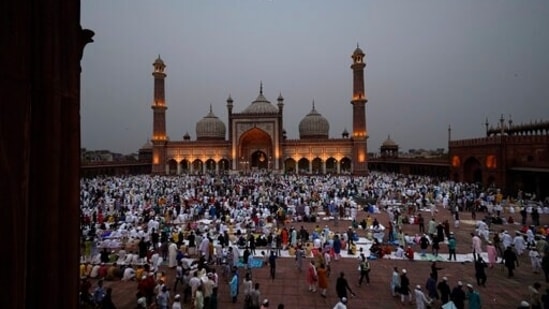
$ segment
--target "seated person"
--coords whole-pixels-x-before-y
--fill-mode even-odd
[[[397,247],[395,254],[396,257],[400,258],[404,258],[405,256],[405,252],[403,246],[398,246],[400,247]]]
[[[414,252],[411,246],[408,246],[406,250],[405,251],[404,256],[409,259],[407,260],[413,261],[414,259]]]
[[[376,239],[370,248],[371,255],[373,255],[379,258],[380,258],[382,254],[381,251],[381,247],[378,241]]]

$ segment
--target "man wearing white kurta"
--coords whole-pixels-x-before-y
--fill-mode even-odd
[[[523,236],[518,233],[516,233],[516,235],[513,240],[513,244],[516,251],[517,255],[522,255],[522,254],[526,248],[526,243]]]
[[[176,260],[177,254],[177,246],[176,244],[172,242],[169,246],[168,249],[168,265],[171,269],[172,268],[177,266],[177,258]]]

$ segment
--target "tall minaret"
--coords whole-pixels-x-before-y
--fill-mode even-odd
[[[368,135],[366,127],[366,115],[365,106],[367,101],[364,84],[364,69],[366,65],[364,59],[365,53],[359,48],[358,44],[352,55],[353,63],[350,68],[353,70],[353,96],[351,103],[353,106],[353,129],[352,133],[353,143],[353,174],[368,174],[368,163],[367,143]]]
[[[154,78],[154,88],[153,103],[151,107],[153,111],[153,131],[151,140],[153,145],[153,151],[152,174],[166,174],[166,150],[165,145],[167,141],[166,128],[166,112],[167,108],[165,98],[165,83],[164,83],[166,75],[164,72],[166,66],[159,55],[153,64],[154,69],[152,74]]]

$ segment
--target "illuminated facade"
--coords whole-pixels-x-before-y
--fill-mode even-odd
[[[367,102],[364,83],[365,54],[358,46],[352,54],[353,88],[352,104],[353,120],[353,129],[351,137],[345,129],[340,138],[329,138],[329,121],[317,111],[313,101],[311,111],[299,122],[299,139],[287,139],[283,124],[284,100],[283,95],[278,96],[276,105],[272,104],[263,94],[263,85],[261,84],[257,98],[240,112],[234,112],[234,100],[229,96],[226,101],[228,116],[227,126],[214,113],[211,106],[208,114],[196,123],[196,139],[192,140],[187,133],[182,140],[172,141],[166,135],[166,114],[167,106],[164,93],[165,65],[159,56],[153,64],[154,89],[153,112],[153,132],[150,144],[143,146],[140,152],[149,149],[152,153],[152,173],[170,175],[232,172],[247,172],[263,170],[277,172],[316,173],[339,173],[368,174],[366,115],[365,106]]]

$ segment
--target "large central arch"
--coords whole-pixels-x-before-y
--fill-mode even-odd
[[[465,161],[464,165],[464,169],[463,173],[465,182],[476,183],[481,183],[483,182],[482,177],[482,165],[479,160],[478,160],[474,157],[470,157]]]
[[[272,164],[273,144],[272,139],[268,133],[258,128],[252,128],[241,135],[238,145],[238,156],[239,160],[237,169],[246,171],[250,170],[267,169],[272,169]]]

